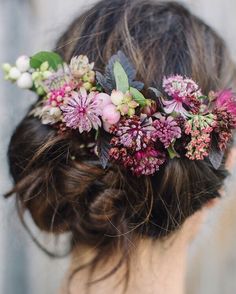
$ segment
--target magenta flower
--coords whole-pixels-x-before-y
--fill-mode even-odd
[[[201,90],[200,90],[198,85],[192,80],[188,78],[185,78],[179,75],[175,75],[167,78],[165,77],[163,80],[163,87],[165,91],[171,98],[170,100],[164,100],[163,98],[164,109],[167,114],[171,114],[172,112],[176,112],[181,114],[181,115],[185,117],[188,116],[188,112],[185,107],[191,107],[191,102],[193,97],[196,98],[202,96]]]
[[[79,92],[73,92],[72,97],[68,99],[67,105],[60,107],[63,113],[63,117],[67,127],[74,129],[78,129],[80,133],[85,132],[83,131],[89,132],[92,128],[97,129],[101,126],[101,122],[100,117],[102,113],[99,101],[95,99],[97,93],[93,92],[88,94],[84,88],[81,88]]]
[[[154,138],[157,139],[158,139],[164,144],[165,148],[168,148],[173,141],[174,143],[174,140],[181,137],[181,129],[178,125],[174,118],[171,116],[166,117],[158,114],[159,115],[156,115],[157,120],[154,121],[153,124],[155,131],[153,134]]]
[[[131,169],[135,175],[152,175],[159,170],[160,166],[165,162],[165,154],[162,153],[150,147],[147,148],[147,149],[140,151],[135,154],[134,155],[134,163]]]
[[[145,149],[134,153],[130,153],[128,152],[130,151],[123,147],[119,148],[120,147],[113,147],[112,149],[111,147],[109,154],[111,159],[113,159],[118,162],[126,168],[130,169],[133,173],[133,174],[138,176],[143,175],[151,175],[158,171],[161,165],[165,162],[166,156],[165,154],[161,152],[156,150],[152,147],[148,147]]]
[[[236,97],[234,93],[233,93],[231,89],[227,89],[222,91],[217,94],[216,105],[217,108],[223,108],[227,110],[227,111],[235,116],[236,116]]]

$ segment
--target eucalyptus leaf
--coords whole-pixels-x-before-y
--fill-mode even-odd
[[[58,66],[63,64],[63,60],[61,57],[61,56],[54,52],[42,51],[34,55],[30,58],[30,66],[35,69],[38,69],[44,62],[48,62],[49,66],[49,68],[51,68],[56,71],[58,68]]]
[[[132,87],[130,87],[130,92],[132,95],[135,101],[141,106],[145,106],[146,104],[146,99],[140,91]]]
[[[124,69],[121,64],[117,61],[114,64],[114,69],[113,67],[114,74],[116,85],[116,89],[124,93],[126,93],[129,89],[129,84],[128,77]]]

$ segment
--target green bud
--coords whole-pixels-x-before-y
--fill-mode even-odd
[[[92,88],[92,84],[88,82],[84,83],[83,82],[83,87],[88,91]]]
[[[83,82],[88,82],[89,80],[88,74],[85,74],[85,76],[84,74],[82,78]]]
[[[49,69],[49,65],[48,61],[46,61],[42,63],[40,67],[40,71],[42,71],[43,72],[48,70]]]
[[[41,87],[38,87],[36,91],[39,96],[43,96],[45,93],[44,89],[40,86]]]
[[[11,65],[8,63],[4,63],[2,66],[2,68],[5,73],[9,73],[10,69],[11,69]]]
[[[40,73],[37,71],[35,72],[33,72],[32,75],[32,79],[33,81],[39,78],[40,77]]]
[[[131,116],[135,115],[135,109],[131,108],[129,108],[128,115],[128,116],[133,117]]]

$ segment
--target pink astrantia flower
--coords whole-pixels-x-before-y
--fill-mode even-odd
[[[164,144],[165,148],[168,148],[172,142],[176,139],[181,137],[181,129],[178,125],[174,118],[171,116],[165,117],[167,116],[161,116],[163,115],[159,114],[155,117],[157,118],[153,123],[154,129],[155,127],[155,131],[152,136],[156,138],[154,139],[158,139]]]
[[[227,89],[222,91],[217,94],[216,103],[216,107],[219,108],[223,108],[227,110],[227,111],[235,116],[236,116],[236,96],[232,91],[231,89]]]
[[[170,100],[165,100],[163,99],[164,108],[166,113],[169,114],[173,112],[175,112],[179,113],[183,116],[188,116],[188,112],[185,108],[191,106],[191,101],[195,98],[202,96],[201,90],[200,90],[198,85],[192,80],[188,78],[185,78],[179,75],[174,75],[176,76],[166,77],[163,80],[163,87],[165,91],[171,98]]]
[[[100,117],[102,113],[99,102],[95,99],[96,93],[92,92],[88,94],[84,88],[80,88],[80,92],[73,92],[71,97],[68,101],[67,105],[60,107],[63,113],[63,117],[67,127],[74,129],[78,129],[80,133],[84,132],[89,132],[92,128],[97,129],[101,126],[101,122]]]
[[[132,171],[137,175],[151,175],[158,171],[160,167],[165,161],[165,154],[162,153],[150,147],[146,149],[138,152],[134,155],[134,164],[131,168]]]
[[[152,140],[152,134],[155,129],[153,128],[152,124],[152,120],[151,118],[147,118],[145,114],[140,117],[136,116],[134,116],[131,118],[125,118],[121,120],[115,128],[114,127],[113,133],[115,136],[112,141],[112,144],[117,145],[122,145],[127,148],[129,148],[133,150],[138,151],[147,147],[147,146]]]

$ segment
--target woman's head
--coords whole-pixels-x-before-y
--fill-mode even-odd
[[[224,164],[216,171],[207,159],[202,161],[191,161],[186,158],[169,160],[154,176],[135,177],[130,172],[115,165],[105,170],[96,162],[95,156],[84,147],[93,141],[88,135],[59,134],[53,127],[42,125],[39,119],[26,116],[17,128],[12,138],[9,148],[10,169],[15,182],[14,188],[21,213],[27,208],[37,225],[43,230],[58,233],[67,231],[72,232],[73,245],[84,244],[97,247],[95,263],[102,260],[107,254],[119,250],[125,256],[128,251],[127,237],[132,240],[143,237],[160,238],[168,235],[178,229],[189,216],[199,209],[209,200],[219,196],[219,190],[227,173],[224,168]],[[214,31],[182,6],[173,2],[117,0],[103,0],[75,20],[58,41],[55,49],[68,62],[74,55],[85,54],[95,62],[95,69],[103,71],[108,59],[120,49],[131,59],[137,70],[137,77],[149,87],[161,88],[161,82],[164,75],[177,74],[191,77],[199,84],[204,93],[234,86],[236,72],[223,41]]]

